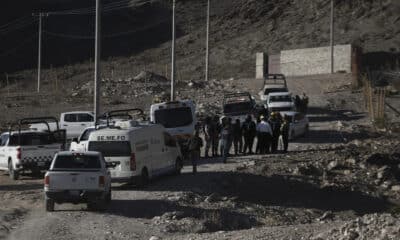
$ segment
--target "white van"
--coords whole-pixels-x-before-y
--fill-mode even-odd
[[[166,131],[177,139],[184,154],[186,155],[187,151],[187,143],[190,138],[193,134],[197,123],[196,114],[196,107],[194,102],[190,100],[178,100],[180,101],[158,103],[151,105],[150,112],[150,121],[156,124],[160,124],[166,128]]]
[[[94,151],[101,152],[107,162],[112,162],[117,163],[117,166],[111,170],[111,177],[113,182],[118,182],[137,183],[144,186],[151,178],[169,173],[175,173],[179,174],[183,166],[182,156],[178,145],[175,140],[166,130],[163,126],[156,124],[146,124],[140,123],[134,120],[118,121],[112,126],[94,131],[90,134],[88,142],[88,151]]]

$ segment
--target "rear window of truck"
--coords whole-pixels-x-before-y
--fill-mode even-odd
[[[58,156],[55,160],[55,162],[53,168],[56,169],[100,169],[101,167],[100,158],[97,156],[77,155],[73,155],[71,156]]]
[[[53,135],[52,134],[42,133],[24,133],[20,135],[12,135],[9,142],[9,146],[31,146],[46,145],[53,144],[57,142]]]
[[[104,157],[122,157],[131,156],[131,151],[130,142],[126,141],[92,141],[94,142],[89,142],[88,150],[91,151],[101,152]]]

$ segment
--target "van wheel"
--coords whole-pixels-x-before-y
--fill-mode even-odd
[[[146,168],[144,168],[141,173],[141,177],[140,175],[138,186],[141,187],[146,187],[144,186],[148,185],[149,181],[149,177],[148,172]]]
[[[183,169],[183,164],[181,159],[179,158],[178,158],[175,163],[175,173],[176,175],[180,175],[181,173],[182,167]]]
[[[14,168],[11,160],[9,160],[8,167],[9,173],[9,177],[13,180],[17,180],[19,179],[19,175],[18,170],[17,172]]]
[[[51,212],[55,211],[54,210],[55,204],[53,200],[46,197],[45,199],[45,203],[46,211]]]

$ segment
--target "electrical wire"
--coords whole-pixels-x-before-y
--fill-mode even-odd
[[[37,34],[34,34],[32,35],[28,38],[27,38],[20,44],[18,46],[8,50],[2,53],[0,53],[0,57],[2,57],[10,55],[10,54],[15,52],[25,46],[32,42],[37,38]]]
[[[165,22],[165,21],[170,19],[170,17],[166,17],[152,24],[146,25],[140,28],[138,28],[134,30],[121,32],[109,34],[107,35],[103,35],[102,38],[113,38],[122,36],[129,35],[157,26]],[[66,38],[75,39],[90,40],[96,38],[93,36],[73,35],[68,34],[58,33],[47,31],[43,31],[43,33],[48,35],[50,36]]]
[[[33,24],[38,20],[35,19],[28,19],[22,22],[16,23],[7,27],[0,29],[0,35],[5,35],[11,32],[19,30],[27,27]]]

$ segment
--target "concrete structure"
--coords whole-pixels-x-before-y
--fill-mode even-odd
[[[279,54],[275,55],[269,55],[268,58],[268,74],[280,74],[281,72],[281,55]]]
[[[266,72],[266,67],[268,64],[268,62],[266,60],[266,54],[264,53],[257,53],[256,56],[256,79],[264,79],[264,75]]]
[[[280,66],[281,72],[287,76],[303,76],[321,74],[326,74],[331,73],[331,56],[330,47],[319,47],[317,48],[298,49],[292,50],[287,50],[281,51],[280,62]],[[339,72],[352,73],[352,45],[336,45],[334,49],[334,73]]]

